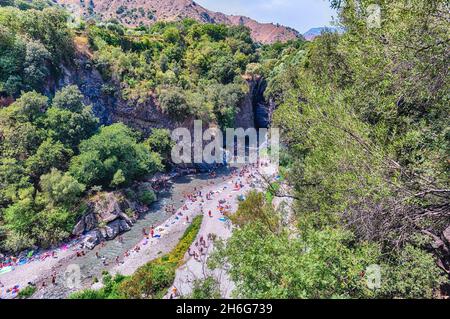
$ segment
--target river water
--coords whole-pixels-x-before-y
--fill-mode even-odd
[[[217,175],[214,179],[206,173],[177,177],[170,183],[169,188],[163,191],[158,194],[158,201],[153,204],[148,212],[142,215],[128,232],[122,234],[123,241],[121,244],[117,239],[105,242],[105,247],[98,246],[91,251],[85,251],[87,255],[77,258],[74,262],[80,267],[81,275],[81,281],[83,286],[90,286],[93,282],[94,278],[101,280],[103,272],[113,265],[117,256],[122,259],[125,252],[136,246],[143,238],[142,228],[148,229],[153,225],[157,226],[161,224],[172,215],[164,210],[165,205],[173,205],[175,209],[179,209],[185,201],[184,194],[193,192],[195,188],[200,189],[205,187],[212,183],[219,184],[223,181],[223,177],[230,174],[229,168],[222,168],[216,171]],[[65,267],[61,267],[57,272],[57,285],[50,285],[36,294],[35,297],[40,298],[66,298],[73,290],[67,287],[64,275]],[[106,258],[109,265],[105,266],[101,259],[97,258],[96,253]]]

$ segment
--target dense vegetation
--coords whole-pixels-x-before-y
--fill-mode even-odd
[[[102,127],[76,86],[67,86],[53,93],[63,66],[71,66],[74,54],[74,39],[84,39],[93,65],[100,71],[105,82],[102,91],[124,101],[130,107],[154,105],[176,122],[182,122],[195,117],[224,127],[233,126],[238,107],[248,90],[246,79],[262,75],[267,81],[266,98],[277,105],[272,125],[282,129],[281,182],[269,185],[267,193],[250,193],[232,218],[236,228],[229,242],[220,244],[210,266],[229,265],[229,273],[236,285],[235,296],[249,298],[432,298],[448,279],[443,270],[450,271],[448,256],[433,243],[450,224],[449,157],[449,41],[448,37],[449,3],[442,0],[413,0],[381,1],[382,27],[368,28],[366,11],[372,0],[330,1],[339,11],[343,34],[325,33],[308,44],[300,40],[260,47],[252,42],[247,28],[197,23],[191,20],[127,29],[115,21],[104,23],[86,22],[72,29],[67,26],[67,15],[47,1],[6,0],[0,3],[0,250],[17,251],[37,245],[47,247],[68,237],[76,221],[85,211],[89,195],[101,189],[114,190],[131,186],[134,182],[169,165],[171,145],[169,130],[157,129],[145,137],[120,123]],[[166,292],[187,249],[197,234],[201,221],[198,217],[173,252],[142,267],[131,277],[104,275],[104,289],[76,294],[73,298],[159,298]],[[219,293],[215,278],[195,282],[191,298],[216,298]],[[381,286],[372,290],[367,284],[367,268],[377,264],[381,270]],[[156,199],[151,191],[137,191],[134,195],[140,202],[149,204]],[[282,197],[290,200],[291,206],[280,211],[273,207],[273,199]]]
[[[197,236],[202,223],[202,216],[196,216],[184,233],[177,245],[170,253],[152,261],[141,267],[132,276],[117,275],[113,277],[107,273],[103,278],[103,283],[104,287],[99,290],[86,290],[72,294],[70,298],[75,299],[124,299],[131,298],[135,299],[150,298],[161,298],[167,293],[175,278],[175,271],[184,261],[184,256],[187,251]]]
[[[286,194],[282,191],[275,191],[277,196],[293,197],[292,212],[298,226],[294,229],[283,225],[283,215],[277,218],[264,196],[253,195],[241,205],[235,221],[239,227],[220,255],[231,267],[230,274],[237,284],[236,294],[241,297],[312,298],[358,298],[362,297],[405,298],[430,298],[439,292],[439,285],[449,280],[442,276],[447,257],[430,245],[449,224],[449,100],[448,63],[449,59],[448,34],[449,4],[445,1],[382,1],[382,28],[367,28],[365,8],[373,1],[353,0],[339,3],[340,21],[346,32],[342,35],[327,32],[311,43],[295,47],[279,45],[264,48],[261,68],[270,81],[265,95],[279,106],[274,115],[274,126],[282,129],[282,138],[286,148],[282,158],[282,170],[292,190]],[[368,290],[364,273],[371,263],[381,266],[381,288]],[[441,258],[440,269],[435,263]]]
[[[61,63],[69,61],[72,55],[73,47],[71,33],[66,24],[67,14],[60,9],[42,6],[42,10],[22,10],[10,7],[0,9],[0,106],[2,97],[18,97],[23,90],[43,90],[43,85],[50,75],[56,76],[59,72]],[[21,5],[22,2],[18,1],[17,6],[24,9],[28,9],[27,5]]]
[[[227,27],[223,25],[200,24],[192,20],[185,20],[181,22],[159,22],[149,27],[142,27],[135,29],[126,29],[115,21],[104,24],[90,25],[85,26],[91,47],[95,52],[94,61],[105,78],[110,79],[121,87],[121,98],[125,99],[129,105],[136,105],[147,102],[156,95],[162,111],[170,115],[174,120],[182,121],[192,115],[209,122],[217,122],[223,126],[232,125],[239,103],[248,89],[242,77],[246,70],[247,65],[257,60],[256,47],[251,38],[249,30],[243,27]]]
[[[169,158],[172,144],[168,130],[157,129],[146,139],[121,123],[101,128],[90,107],[83,104],[83,96],[76,86],[68,86],[53,94],[63,67],[74,68],[75,44],[83,37],[88,39],[89,50],[93,53],[93,63],[100,70],[105,81],[103,92],[124,100],[131,107],[156,99],[161,110],[178,122],[193,116],[225,126],[232,126],[237,109],[248,87],[242,77],[249,63],[257,60],[256,46],[251,39],[249,30],[242,27],[228,27],[221,25],[205,25],[189,20],[173,23],[157,23],[151,27],[127,29],[114,21],[96,24],[91,21],[75,26],[69,26],[67,13],[46,1],[17,1],[2,2],[0,12],[0,104],[4,106],[0,111],[0,242],[2,249],[17,251],[37,245],[47,247],[69,236],[75,222],[85,212],[87,195],[102,188],[111,190],[131,186],[132,182],[171,165]],[[139,193],[138,200],[145,204],[154,201],[154,194]]]
[[[73,226],[80,214],[84,213],[83,196],[92,188],[102,186],[107,189],[126,185],[135,180],[162,169],[161,156],[150,149],[148,143],[138,142],[138,135],[123,124],[116,124],[98,129],[98,120],[93,114],[90,107],[83,104],[81,94],[75,86],[68,86],[57,92],[50,104],[47,97],[33,91],[24,94],[9,106],[0,110],[0,218],[2,224],[4,248],[16,251],[37,244],[43,246],[54,244],[70,235]]]

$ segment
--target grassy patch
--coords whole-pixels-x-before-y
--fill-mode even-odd
[[[31,297],[36,291],[36,287],[34,286],[28,286],[22,290],[19,291],[18,296],[21,299],[25,299]]]

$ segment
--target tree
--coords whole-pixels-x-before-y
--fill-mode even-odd
[[[51,168],[64,169],[67,165],[69,159],[72,155],[72,150],[68,149],[60,142],[55,142],[51,138],[46,140],[40,145],[36,151],[36,153],[29,157],[25,162],[25,166],[29,175],[38,180],[40,176],[50,171]]]
[[[231,83],[238,74],[237,70],[239,70],[237,65],[233,56],[224,55],[224,56],[219,57],[215,63],[211,65],[209,72],[210,78],[215,79],[220,83],[227,84]]]
[[[376,262],[380,252],[375,244],[349,245],[354,239],[352,234],[346,231],[330,229],[319,231],[313,231],[296,236],[291,236],[286,232],[276,234],[266,231],[264,225],[259,222],[255,222],[235,231],[224,247],[219,245],[218,255],[214,256],[210,265],[214,267],[226,263],[230,265],[229,273],[236,286],[234,292],[236,297],[253,299],[270,298],[295,299],[302,298],[364,298],[373,297],[374,293],[366,286],[366,280],[362,274],[366,267]]]
[[[0,156],[5,157],[14,158],[18,160],[23,161],[34,153],[44,138],[44,132],[28,121],[22,123],[14,123],[7,125],[0,124],[0,132],[2,139],[0,145]],[[3,114],[0,111],[0,123],[2,122],[1,115]]]
[[[48,98],[34,91],[28,92],[21,95],[20,98],[7,108],[10,118],[16,121],[21,123],[26,122],[33,122],[43,115],[43,112],[47,109]]]
[[[241,103],[245,95],[245,92],[242,86],[238,83],[232,83],[227,85],[215,84],[211,84],[207,89],[208,99],[213,105],[215,116],[218,122],[222,128],[230,128],[234,127],[235,117],[239,109]]]
[[[232,215],[231,219],[236,226],[242,227],[256,222],[260,222],[264,224],[270,231],[275,232],[279,232],[279,220],[277,214],[273,210],[271,203],[267,203],[265,198],[264,193],[252,191],[248,193],[247,197],[244,201],[240,203],[236,214]]]
[[[85,186],[79,182],[74,178],[67,173],[64,174],[60,171],[56,169],[52,169],[50,173],[41,176],[40,182],[40,186],[42,191],[42,195],[45,200],[45,202],[49,204],[53,207],[60,205],[67,207],[69,207],[77,202],[80,197],[85,190]]]
[[[75,177],[78,181],[88,186],[99,185],[103,185],[103,182],[106,178],[106,172],[104,168],[104,165],[101,160],[98,152],[94,151],[87,152],[83,152],[77,156],[73,157],[71,160],[69,170],[71,175]]]
[[[162,91],[159,97],[160,106],[163,111],[171,115],[175,120],[181,121],[187,118],[191,113],[190,107],[187,103],[185,95],[176,89],[174,88],[168,90]]]
[[[84,141],[80,145],[80,154],[72,159],[69,170],[74,177],[79,181],[89,186],[97,185],[110,186],[116,173],[120,170],[122,171],[116,176],[119,180],[122,176],[126,179],[122,183],[126,184],[138,177],[153,173],[161,168],[161,160],[158,154],[150,152],[150,150],[142,144],[137,143],[135,133],[123,124],[115,124],[101,128],[99,133]]]
[[[34,201],[29,197],[27,197],[18,201],[4,210],[3,218],[5,222],[5,226],[7,230],[11,231],[18,234],[29,234],[36,220],[37,215],[35,209]]]
[[[69,110],[52,106],[46,113],[44,121],[45,128],[49,131],[49,134],[54,140],[59,141],[72,148],[76,148],[81,141],[90,137],[94,133],[96,132],[98,125],[98,118],[95,117],[90,107],[86,107],[79,113],[73,112]]]
[[[126,179],[122,170],[120,169],[118,169],[114,175],[110,186],[113,187],[117,187],[126,182]]]
[[[172,148],[174,144],[171,138],[170,131],[166,129],[158,129],[152,129],[151,135],[146,139],[145,144],[149,147],[151,151],[155,152],[161,155],[163,159],[167,161],[170,160],[170,156]]]
[[[198,299],[220,299],[221,297],[219,282],[215,278],[210,276],[204,279],[198,279],[193,282],[193,286],[192,293],[188,297],[188,298],[200,300]]]
[[[48,247],[55,245],[59,243],[70,235],[73,228],[75,219],[73,214],[68,210],[64,208],[58,207],[52,208],[45,208],[44,210],[40,211],[37,217],[38,223],[33,229],[33,233],[34,237],[38,240],[39,244],[44,247]]]
[[[138,200],[142,203],[146,205],[150,205],[151,204],[157,200],[157,197],[154,191],[150,190],[143,190],[139,192],[138,196]]]
[[[412,299],[425,298],[429,299],[433,298],[440,285],[444,283],[447,279],[441,273],[440,269],[436,267],[436,262],[432,255],[426,252],[421,249],[408,244],[400,251],[394,252],[392,261],[381,266],[382,272],[382,285],[380,293],[383,298],[405,298]]]
[[[31,186],[29,182],[29,177],[26,175],[24,167],[14,158],[0,158],[0,208],[10,203],[19,199],[19,193],[20,189],[27,188]]]
[[[23,79],[28,88],[35,89],[40,89],[45,79],[50,75],[50,71],[47,67],[48,62],[51,58],[51,55],[42,43],[32,40],[27,40],[26,44],[25,55],[24,71],[24,75]]]
[[[52,107],[54,107],[65,110],[68,110],[75,113],[81,113],[85,107],[83,100],[83,94],[79,91],[78,87],[74,85],[63,87],[60,91],[56,92],[55,96],[52,102]]]

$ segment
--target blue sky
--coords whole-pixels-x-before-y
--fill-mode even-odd
[[[223,12],[223,13],[248,16],[261,22],[271,22],[278,23],[292,27],[303,33],[314,27],[331,26],[332,16],[336,17],[336,13],[330,8],[328,0],[194,0],[199,4],[210,10]]]

